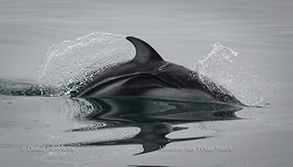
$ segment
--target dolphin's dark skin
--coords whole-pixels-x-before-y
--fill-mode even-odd
[[[210,102],[220,102],[238,104],[242,104],[230,93],[225,89],[212,82],[205,83],[199,78],[197,73],[183,66],[168,62],[163,60],[161,56],[147,43],[135,37],[127,37],[126,39],[130,41],[134,46],[136,50],[136,55],[131,61],[113,66],[113,67],[106,71],[96,75],[94,79],[85,86],[77,93],[76,97],[93,98],[109,97],[113,98],[151,98],[166,99],[187,101]]]

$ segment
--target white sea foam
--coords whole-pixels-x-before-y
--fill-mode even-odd
[[[71,91],[75,90],[86,81],[90,80],[94,73],[97,73],[104,70],[113,65],[130,60],[134,53],[134,49],[130,43],[126,40],[124,36],[107,33],[94,32],[90,34],[80,37],[74,40],[70,40],[62,41],[61,43],[52,45],[49,49],[47,53],[47,60],[43,63],[40,76],[39,77],[39,82],[43,85],[54,87],[61,90],[59,95],[67,95]]]
[[[195,70],[199,73],[199,77],[211,89],[213,89],[214,84],[209,85],[208,83],[211,81],[215,83],[222,86],[227,89],[238,99],[243,103],[248,105],[255,106],[264,106],[267,102],[267,98],[269,97],[270,93],[267,88],[266,80],[267,78],[263,72],[260,77],[260,71],[255,69],[257,65],[250,56],[251,59],[239,59],[239,53],[228,47],[221,44],[221,43],[217,42],[211,45],[211,49],[203,59],[198,61],[198,63],[192,67]],[[258,94],[255,92],[263,92],[263,94]],[[262,90],[255,90],[256,88]],[[257,86],[261,84],[262,86]]]

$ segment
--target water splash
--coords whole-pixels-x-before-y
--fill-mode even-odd
[[[110,67],[118,63],[122,63],[129,60],[134,56],[130,53],[135,53],[133,48],[130,43],[126,41],[125,36],[106,33],[95,32],[90,34],[83,36],[71,41],[71,40],[62,41],[60,44],[55,44],[50,47],[47,53],[47,60],[42,64],[42,68],[40,71],[39,81],[42,86],[54,87],[58,89],[58,96],[63,95],[67,95],[71,92],[76,90],[91,79],[95,74],[108,69]]]
[[[243,103],[252,106],[266,106],[266,96],[270,95],[265,89],[264,85],[267,79],[263,72],[261,76],[255,73],[260,71],[256,69],[257,65],[252,59],[245,59],[245,61],[239,59],[238,52],[234,51],[230,48],[225,46],[218,42],[211,45],[212,49],[210,51],[203,60],[199,60],[197,64],[191,68],[194,69],[199,73],[199,78],[207,85],[209,89],[214,89],[215,85],[219,89],[224,88],[228,90],[239,100]],[[224,87],[220,87],[220,85]]]
[[[57,94],[56,90],[52,87],[49,87],[41,86],[37,83],[32,81],[22,80],[16,80],[0,79],[0,95],[19,96],[49,96],[55,94]]]
[[[217,42],[210,46],[212,46],[213,47],[211,51],[209,52],[204,60],[200,61],[199,62],[200,65],[204,65],[208,60],[216,56],[220,56],[225,59],[225,60],[229,62],[233,62],[233,58],[237,56],[238,56],[238,52],[233,51],[232,49],[222,45],[221,43]]]

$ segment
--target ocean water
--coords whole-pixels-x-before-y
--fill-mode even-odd
[[[293,29],[293,2],[289,0],[273,1],[256,0],[240,1],[236,0],[206,1],[177,1],[173,0],[151,1],[118,0],[104,1],[45,1],[41,0],[13,1],[0,0],[0,166],[171,166],[278,166],[292,166],[293,147],[291,143],[293,127],[292,101],[293,83],[292,53]],[[134,56],[134,47],[124,38],[129,35],[139,37],[153,46],[165,60],[186,66],[208,77],[218,84],[222,85],[245,104],[262,107],[241,107],[219,104],[206,104],[165,100],[143,99],[117,99],[105,98],[90,100],[69,97],[83,82],[90,78],[93,73],[107,68],[111,65],[129,60]]]

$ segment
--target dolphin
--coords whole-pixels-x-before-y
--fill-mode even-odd
[[[206,102],[229,103],[242,105],[242,103],[238,100],[226,89],[207,79],[202,79],[197,72],[191,70],[181,65],[175,64],[164,60],[154,48],[144,41],[135,37],[129,36],[125,38],[134,45],[136,52],[135,57],[131,60],[125,63],[121,63],[113,66],[109,69],[95,75],[91,81],[86,84],[78,91],[74,97],[91,98],[102,98],[106,97],[115,98],[148,98],[174,100],[198,102]]]

